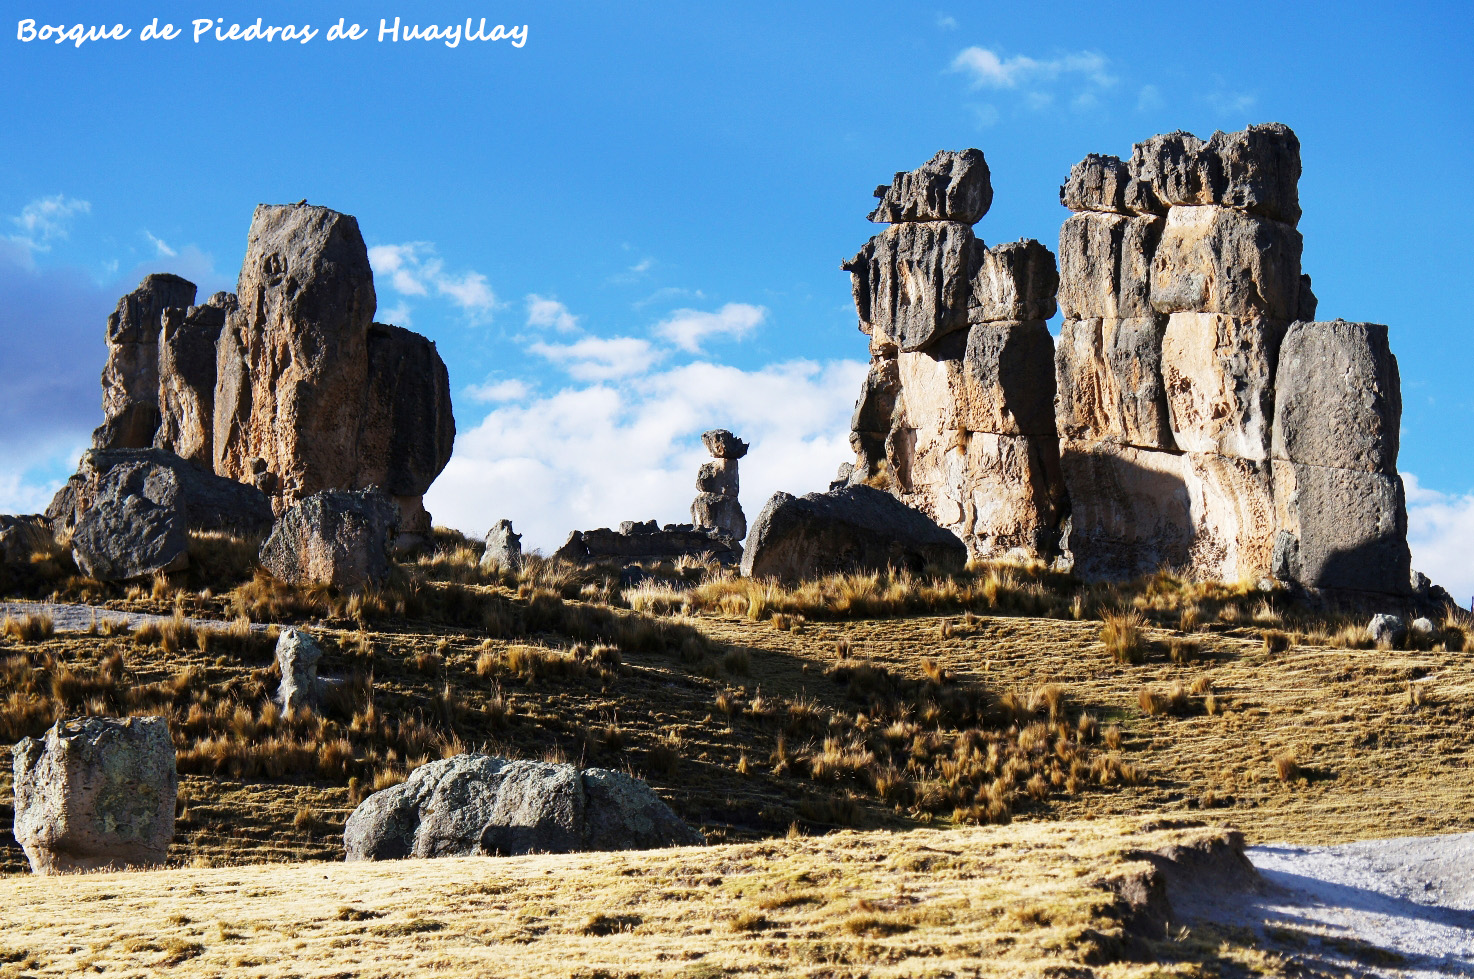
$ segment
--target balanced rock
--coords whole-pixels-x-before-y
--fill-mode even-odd
[[[1136,145],[1128,168],[1131,176],[1150,185],[1162,201],[1172,206],[1225,205],[1294,225],[1301,216],[1298,198],[1298,180],[1301,174],[1300,145],[1293,131],[1280,123],[1251,126],[1243,132],[1228,134],[1216,132],[1208,142],[1184,132],[1161,135]]]
[[[1056,424],[1062,438],[1114,443],[1156,449],[1175,450],[1161,363],[1165,324],[1162,317],[1150,316],[1128,319],[1100,318],[1064,321],[1055,351],[1057,394],[1055,400]]]
[[[175,571],[188,566],[188,516],[178,478],[170,468],[141,461],[112,466],[100,478],[90,504],[76,521],[71,538],[72,553],[78,568],[88,576],[101,581],[119,581]]]
[[[118,467],[142,465],[167,470],[175,476],[182,499],[188,529],[195,531],[227,531],[249,535],[267,532],[272,524],[271,507],[265,495],[252,486],[214,475],[191,464],[169,451],[156,449],[132,449],[90,450],[83,455],[78,471],[58,493],[46,512],[57,529],[71,529],[101,497],[109,474]]]
[[[1390,349],[1386,325],[1340,322],[1298,322],[1290,326],[1280,347],[1274,393],[1273,458],[1304,464],[1394,474],[1399,447],[1401,404],[1399,371]]]
[[[159,421],[159,339],[164,311],[171,308],[183,309],[193,305],[197,287],[181,277],[167,274],[148,275],[136,290],[121,298],[107,322],[107,361],[102,375],[104,424],[93,433],[94,448],[143,448],[152,444]]]
[[[703,444],[711,455],[717,459],[738,460],[746,456],[749,447],[748,443],[734,436],[730,431],[723,429],[716,429],[705,432],[702,436]]]
[[[747,522],[739,501],[739,460],[747,453],[748,445],[723,428],[703,433],[703,443],[715,458],[699,468],[696,487],[699,492],[691,507],[692,523],[696,528],[739,541],[747,535]]]
[[[751,530],[741,572],[748,577],[771,577],[786,581],[805,580],[829,574],[881,572],[890,569],[936,575],[957,572],[967,563],[967,549],[958,537],[889,494],[861,485],[852,485],[839,490],[796,497],[779,491],[769,500]]]
[[[639,849],[703,843],[702,836],[687,826],[643,781],[613,770],[510,760],[481,754],[465,754],[420,766],[402,783],[369,796],[352,814],[345,825],[344,839],[347,861],[475,855],[505,855]]]
[[[481,562],[482,568],[515,571],[522,567],[521,535],[514,532],[511,520],[501,519],[485,534],[485,548]]]
[[[289,715],[295,711],[315,707],[321,695],[321,685],[317,675],[317,665],[323,654],[321,647],[310,635],[300,629],[288,628],[280,634],[275,649],[275,658],[281,677],[277,700],[283,712]]]
[[[91,718],[57,722],[41,740],[22,738],[13,749],[15,808],[14,833],[37,875],[111,868],[159,866],[163,864],[174,833],[177,781],[176,758],[167,720],[161,717]]]
[[[1073,166],[1066,182],[1060,189],[1060,203],[1075,212],[1093,211],[1131,215],[1165,214],[1166,207],[1158,199],[1150,184],[1133,177],[1127,164],[1117,157],[1089,154],[1084,160]]]
[[[17,516],[0,514],[0,564],[21,564],[29,562],[35,554],[53,554],[58,550],[49,518],[42,515],[27,515]]]
[[[281,516],[259,552],[262,565],[274,576],[290,584],[323,583],[347,590],[381,585],[389,575],[389,550],[398,527],[399,511],[393,500],[375,489],[352,491],[320,491],[293,505]]]
[[[200,306],[166,308],[163,312],[158,352],[158,400],[160,420],[153,442],[155,447],[168,450],[204,469],[213,471],[213,436],[214,392],[217,372],[216,347],[228,313],[237,306],[236,295],[218,291]]]
[[[868,219],[880,223],[935,221],[953,221],[971,225],[980,220],[990,208],[993,196],[989,169],[983,154],[979,149],[971,148],[960,152],[940,151],[929,161],[913,171],[896,173],[889,187],[881,186],[875,190],[880,202]]]

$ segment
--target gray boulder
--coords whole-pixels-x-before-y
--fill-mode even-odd
[[[41,553],[56,553],[57,547],[49,519],[42,515],[27,515],[17,516],[0,514],[0,564],[21,564],[29,561],[34,554]]]
[[[1054,254],[1039,242],[1031,239],[992,246],[982,251],[971,277],[971,292],[967,315],[970,323],[1046,320],[1054,315],[1059,278]]]
[[[1367,635],[1370,640],[1379,644],[1383,643],[1394,644],[1401,641],[1406,635],[1406,628],[1404,620],[1399,616],[1387,614],[1377,614],[1372,617],[1367,628]]]
[[[745,514],[737,497],[731,494],[702,492],[698,494],[691,507],[692,522],[695,527],[712,531],[737,542],[746,537],[747,527]]]
[[[613,560],[622,563],[657,562],[671,560],[684,556],[694,557],[708,555],[722,564],[735,565],[742,559],[742,546],[739,540],[710,529],[699,528],[692,524],[669,524],[662,528],[653,521],[643,523],[625,521],[618,532],[605,527],[587,531],[573,531],[564,545],[553,554],[554,558],[577,564],[587,564]]]
[[[1311,588],[1348,590],[1403,595],[1412,592],[1404,488],[1400,476],[1275,461],[1272,468],[1276,527],[1280,528],[1274,546],[1273,573],[1276,578],[1297,581]]]
[[[862,331],[879,340],[894,344],[904,351],[921,350],[949,333],[966,328],[972,295],[971,277],[985,250],[966,223],[935,222],[898,224],[871,238],[861,250],[841,267],[852,274],[852,289]]]
[[[280,580],[294,584],[321,583],[344,589],[359,589],[382,584],[388,576],[390,548],[398,528],[399,509],[392,499],[373,488],[355,491],[321,491],[290,507],[280,518],[259,552],[262,565]]]
[[[92,502],[74,525],[71,541],[74,560],[83,573],[99,581],[119,581],[179,570],[188,565],[188,529],[187,514],[178,480],[173,470],[145,462],[133,462],[111,467],[98,483]]]
[[[1133,177],[1127,164],[1117,157],[1090,154],[1082,161],[1074,165],[1066,182],[1060,189],[1060,200],[1062,205],[1075,212],[1092,211],[1133,215],[1164,214],[1166,209],[1157,197],[1150,184]]]
[[[404,783],[371,795],[347,819],[344,836],[347,861],[471,855],[504,855],[640,849],[703,843],[702,836],[686,826],[644,782],[618,772],[526,761],[512,761],[483,754],[464,754],[418,767]]]
[[[841,572],[879,572],[890,568],[928,574],[946,574],[961,570],[967,562],[967,549],[957,536],[888,494],[864,485],[851,485],[839,490],[796,497],[780,491],[771,498],[752,527],[742,565],[742,574],[751,577],[771,577],[787,581],[798,581]]]
[[[120,299],[116,309],[108,318],[106,337],[108,356],[102,376],[104,424],[93,433],[94,448],[145,448],[152,444],[159,421],[159,361],[158,344],[165,309],[185,309],[194,303],[197,286],[180,277],[168,274],[148,275],[137,289]]]
[[[57,722],[41,740],[23,738],[13,749],[15,810],[14,833],[37,875],[111,868],[157,866],[163,864],[173,835],[177,792],[176,756],[166,719],[159,717],[91,718]]]
[[[482,567],[488,569],[498,568],[514,572],[522,566],[521,535],[514,532],[511,520],[501,519],[485,534],[485,549],[481,562]]]
[[[318,703],[321,693],[321,686],[317,674],[317,665],[323,654],[322,649],[308,633],[290,627],[280,634],[275,649],[275,658],[281,677],[277,700],[283,712],[288,714],[299,709],[310,709]]]
[[[1271,123],[1230,134],[1216,132],[1208,142],[1184,132],[1161,135],[1135,145],[1128,169],[1129,175],[1151,186],[1161,201],[1174,206],[1221,205],[1234,207],[1293,225],[1301,215],[1298,199],[1298,180],[1301,174],[1300,147],[1294,132],[1283,124]]]
[[[1436,631],[1436,627],[1432,620],[1426,617],[1420,617],[1415,619],[1411,622],[1409,627],[1412,633],[1421,637],[1426,638],[1433,636]]]
[[[188,529],[198,531],[222,530],[245,534],[264,533],[272,526],[273,515],[265,494],[253,486],[215,475],[192,464],[170,451],[158,448],[91,450],[83,454],[78,471],[58,493],[47,510],[47,515],[58,529],[71,529],[99,497],[109,474],[117,467],[142,465],[169,470],[177,480],[186,514]]]
[[[1290,327],[1280,347],[1274,394],[1273,458],[1299,463],[1390,474],[1396,473],[1401,409],[1400,383],[1397,362],[1390,350],[1386,325],[1338,322],[1297,322]]]
[[[913,171],[896,173],[890,186],[877,187],[875,195],[881,202],[869,216],[869,220],[880,223],[935,221],[955,221],[970,225],[981,219],[990,208],[993,196],[989,169],[982,151],[972,148],[960,152],[940,151],[925,164]]]

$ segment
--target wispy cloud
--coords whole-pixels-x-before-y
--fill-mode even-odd
[[[956,19],[950,15],[942,13],[938,13],[935,19],[935,23],[938,28],[944,30],[955,30],[958,26]]]
[[[568,344],[550,344],[540,341],[529,345],[529,351],[559,366],[574,379],[587,381],[613,380],[645,372],[665,355],[646,340],[632,337],[587,337]]]
[[[571,332],[578,329],[578,317],[572,314],[562,302],[535,294],[530,294],[526,297],[527,313],[527,325],[535,327],[550,327],[559,332]]]
[[[1204,101],[1213,109],[1220,114],[1229,115],[1241,114],[1249,111],[1257,104],[1257,97],[1251,93],[1219,90],[1204,96]]]
[[[727,337],[741,339],[762,324],[768,314],[766,308],[743,303],[727,303],[715,312],[705,312],[692,309],[678,309],[655,327],[655,333],[689,352],[701,352],[704,341],[714,337]]]
[[[523,400],[532,390],[527,383],[519,379],[507,379],[500,381],[488,381],[479,385],[469,385],[465,390],[465,394],[473,400],[482,403],[499,403]]]
[[[146,229],[143,229],[143,234],[148,241],[153,245],[160,256],[167,257],[176,257],[178,252],[165,242]]]
[[[9,221],[18,231],[9,238],[28,252],[48,251],[53,241],[67,239],[72,219],[77,215],[90,213],[90,202],[58,195],[36,199],[25,205],[19,215],[10,217]]]
[[[497,303],[496,297],[485,276],[475,271],[448,273],[433,244],[428,242],[415,242],[375,246],[369,249],[370,262],[377,277],[387,275],[390,287],[402,296],[427,297],[433,294],[448,299],[474,324],[489,323]]]
[[[1157,86],[1152,84],[1148,84],[1141,87],[1138,93],[1137,110],[1143,112],[1151,111],[1160,108],[1164,105],[1164,100]]]
[[[1068,77],[1077,77],[1098,87],[1111,87],[1117,79],[1107,71],[1108,60],[1098,52],[1085,51],[1070,53],[1047,59],[1037,59],[1022,55],[1003,57],[991,49],[971,45],[954,58],[951,68],[970,77],[974,88],[1015,89]]]

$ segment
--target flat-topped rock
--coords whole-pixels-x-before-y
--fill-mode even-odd
[[[982,251],[971,278],[971,292],[967,314],[969,323],[1046,320],[1056,312],[1056,296],[1059,280],[1054,254],[1042,244],[1031,239],[1021,240],[993,246]]]
[[[940,151],[930,160],[915,170],[896,173],[890,186],[877,188],[876,195],[881,201],[868,219],[880,223],[931,221],[955,221],[970,225],[981,219],[990,208],[993,196],[989,169],[983,154],[979,149],[971,148],[960,152]]]
[[[1135,145],[1128,169],[1131,176],[1151,186],[1161,201],[1173,206],[1224,205],[1295,225],[1301,216],[1298,195],[1298,180],[1301,174],[1300,145],[1292,129],[1274,122],[1229,134],[1215,132],[1207,142],[1183,131],[1159,136]]]

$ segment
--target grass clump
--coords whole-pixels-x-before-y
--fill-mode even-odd
[[[1100,639],[1113,660],[1118,663],[1135,665],[1145,662],[1147,646],[1143,631],[1144,618],[1135,608],[1104,613]]]

